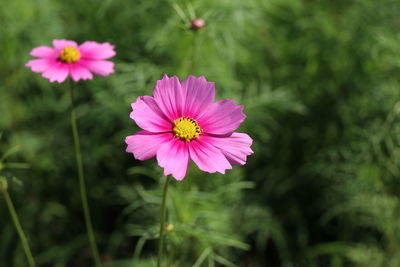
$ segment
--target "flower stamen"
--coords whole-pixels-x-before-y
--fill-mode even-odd
[[[196,120],[188,116],[184,116],[177,119],[173,121],[173,125],[174,123],[173,132],[175,136],[176,137],[182,139],[182,140],[187,142],[198,138],[202,130]]]
[[[67,63],[71,63],[75,62],[79,60],[81,56],[80,51],[76,48],[72,46],[66,46],[60,53],[59,60],[60,60]]]

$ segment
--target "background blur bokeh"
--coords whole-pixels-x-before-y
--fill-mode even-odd
[[[246,120],[239,130],[252,135],[254,153],[243,167],[236,167],[225,175],[201,173],[193,163],[186,180],[171,183],[168,202],[170,222],[175,227],[167,235],[167,253],[170,266],[334,266],[400,266],[400,2],[396,0],[199,0],[190,2],[181,0],[102,0],[0,0],[0,158],[7,153],[2,162],[20,162],[19,169],[0,168],[0,175],[7,177],[11,194],[39,266],[91,266],[92,262],[81,209],[69,121],[68,83],[53,84],[24,67],[32,47],[51,44],[52,39],[91,40],[115,44],[117,53],[115,74],[77,83],[78,118],[91,211],[102,259],[110,267],[153,266],[155,261],[162,180],[162,172],[153,159],[141,163],[125,152],[124,137],[139,130],[129,117],[130,105],[139,95],[151,95],[154,84],[165,73],[183,78],[191,74],[216,82],[218,99],[230,98],[245,106]],[[4,202],[0,197],[0,266],[26,266],[26,259]],[[188,29],[192,16],[204,18],[208,26],[196,32]]]

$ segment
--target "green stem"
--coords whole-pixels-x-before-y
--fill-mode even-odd
[[[165,224],[166,204],[166,198],[168,190],[168,185],[170,181],[170,176],[167,176],[163,191],[163,195],[161,207],[160,220],[160,229],[159,233],[158,250],[157,267],[161,267],[162,256],[163,252],[163,244],[164,236],[163,238],[165,228]]]
[[[70,86],[71,108],[71,124],[74,142],[75,154],[78,173],[79,179],[80,192],[86,227],[90,245],[95,263],[96,267],[101,266],[101,263],[93,229],[87,197],[82,160],[79,136],[77,127],[75,107],[74,94],[74,88],[73,83],[74,82],[70,81]]]
[[[190,61],[189,72],[188,74],[195,74],[197,70],[196,68],[197,66],[198,47],[198,33],[196,30],[193,34],[192,44],[191,49]]]
[[[3,189],[5,190],[0,190],[3,194],[8,208],[12,218],[13,222],[18,234],[20,239],[30,267],[34,267],[35,266],[35,262],[30,249],[29,244],[23,230],[14,207],[13,203],[7,190],[8,189]]]

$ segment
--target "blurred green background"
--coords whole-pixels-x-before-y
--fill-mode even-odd
[[[68,83],[52,84],[24,66],[33,47],[50,44],[53,39],[89,40],[113,43],[116,47],[116,73],[108,77],[79,82],[76,90],[78,119],[91,211],[102,259],[109,267],[154,266],[162,185],[162,172],[153,159],[141,163],[125,152],[124,138],[139,130],[129,116],[131,103],[140,95],[151,95],[154,84],[165,73],[185,78],[189,73],[216,82],[218,99],[229,98],[245,106],[246,120],[239,129],[254,138],[253,153],[244,167],[236,167],[225,175],[202,173],[193,165],[184,181],[171,183],[168,201],[168,221],[175,227],[166,235],[168,266],[311,266],[400,266],[400,2],[396,0],[201,0],[194,1],[162,0],[84,0],[0,0],[0,159],[0,175],[7,177],[10,191],[38,266],[91,266],[92,262],[81,209],[69,119]],[[3,198],[0,196],[0,266],[28,266]],[[206,19],[207,26],[196,32],[188,29],[193,16]],[[22,162],[18,169],[8,168],[7,162]]]

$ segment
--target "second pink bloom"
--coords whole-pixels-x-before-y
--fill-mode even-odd
[[[99,43],[91,41],[87,41],[78,46],[75,41],[65,40],[53,40],[53,47],[43,46],[33,48],[29,55],[38,58],[30,61],[25,65],[28,67],[34,72],[42,73],[42,76],[52,82],[56,81],[62,83],[69,76],[76,82],[80,80],[92,79],[94,74],[102,76],[106,76],[114,72],[114,63],[106,60],[112,57],[116,54],[114,50],[114,46],[107,43]]]

